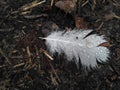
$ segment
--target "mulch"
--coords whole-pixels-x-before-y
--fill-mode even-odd
[[[120,0],[1,0],[0,3],[0,90],[120,90],[120,31]],[[105,36],[109,43],[108,47],[111,53],[108,62],[98,63],[98,67],[94,68],[86,69],[81,64],[79,69],[76,67],[75,62],[68,62],[64,56],[65,55],[57,55],[57,53],[53,56],[51,56],[45,44],[45,41],[40,39],[39,37],[43,37],[47,36],[51,32],[57,29],[62,30],[69,30],[74,28],[83,30],[88,29],[93,29],[97,33]]]

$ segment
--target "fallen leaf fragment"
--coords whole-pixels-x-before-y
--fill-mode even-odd
[[[104,17],[105,20],[107,21],[112,19],[115,18],[120,20],[120,16],[117,16],[114,12],[110,11],[108,15],[107,13]]]
[[[57,1],[55,4],[56,7],[60,8],[60,9],[65,11],[66,13],[70,13],[74,11],[75,11],[76,3],[72,1],[68,0],[62,0],[64,1],[60,0],[62,1]]]
[[[83,18],[78,16],[75,16],[75,25],[77,29],[87,29],[87,26]]]
[[[101,43],[99,46],[107,47],[111,46],[109,42],[103,42],[105,43]]]

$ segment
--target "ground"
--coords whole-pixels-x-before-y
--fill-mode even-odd
[[[0,3],[0,90],[42,90],[46,89],[51,90],[120,90],[120,76],[119,78],[120,72],[120,0],[42,0],[1,0]],[[39,37],[44,37],[48,35],[48,34],[56,29],[64,30],[75,29],[73,28],[82,29],[93,29],[97,34],[104,35],[109,43],[105,44],[109,49],[111,53],[108,61],[98,64],[98,67],[87,70],[81,66],[80,66],[79,70],[76,66],[74,62],[69,62],[65,59],[64,55],[59,56],[57,54],[52,57],[47,49],[46,45],[44,40],[39,39]]]

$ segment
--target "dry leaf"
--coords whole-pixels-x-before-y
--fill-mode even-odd
[[[102,43],[98,46],[102,46],[107,47],[111,46],[109,42],[105,42],[103,43]]]
[[[64,0],[62,1],[63,0],[56,2],[55,5],[56,7],[60,8],[60,9],[65,11],[66,13],[70,13],[74,11],[75,11],[76,4],[75,3],[75,2],[68,0]]]
[[[115,13],[114,13],[111,11],[110,13],[105,15],[104,17],[106,21],[110,20],[114,18]]]
[[[87,26],[83,18],[81,17],[75,16],[75,25],[77,29],[87,29]]]
[[[119,20],[120,20],[120,16],[117,16],[114,12],[110,11],[108,15],[107,13],[104,17],[106,21],[110,20],[114,18],[118,19]]]

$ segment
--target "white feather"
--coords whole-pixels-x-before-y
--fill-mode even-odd
[[[44,39],[46,39],[46,44],[50,52],[53,54],[56,52],[59,54],[64,53],[69,61],[73,60],[73,58],[74,58],[77,65],[78,67],[79,61],[80,58],[82,64],[88,67],[91,66],[91,67],[95,67],[97,65],[97,61],[96,60],[106,61],[109,56],[109,51],[106,47],[98,46],[102,43],[107,42],[104,38],[103,36],[98,36],[97,34],[93,34],[86,37],[86,35],[87,35],[91,32],[93,31],[91,30],[71,30],[73,31],[68,31],[64,33],[64,31],[55,31],[53,32],[45,38],[41,38]]]

